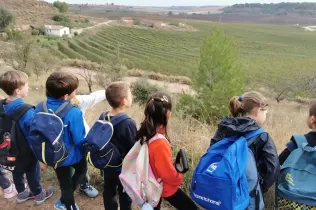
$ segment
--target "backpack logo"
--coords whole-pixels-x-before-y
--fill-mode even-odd
[[[207,170],[208,172],[212,173],[216,170],[219,163],[220,162],[214,162],[216,163],[212,163]]]
[[[11,147],[11,137],[10,133],[6,132],[5,132],[3,136],[3,142],[4,143],[0,144],[0,149],[7,148],[9,150]]]
[[[290,185],[295,186],[294,181],[294,180],[293,176],[289,173],[287,173],[285,177],[285,181]]]
[[[217,201],[210,199],[210,198],[195,194],[194,192],[193,194],[195,198],[196,198],[204,201],[218,206],[218,207],[222,204],[221,201]]]

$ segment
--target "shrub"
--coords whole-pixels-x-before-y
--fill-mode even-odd
[[[52,19],[57,22],[62,22],[67,23],[65,22],[70,22],[70,19],[66,16],[61,14],[57,14],[55,15],[54,15]]]
[[[40,35],[40,31],[37,29],[33,29],[32,31],[32,35],[35,36],[36,36]]]
[[[139,79],[134,83],[132,85],[132,93],[134,97],[134,100],[135,102],[141,104],[139,105],[144,105],[148,99],[150,95],[161,90],[156,86],[151,84],[145,79]]]
[[[12,29],[7,28],[5,31],[6,35],[7,33],[8,40],[19,40],[23,39],[23,35],[24,36],[23,32],[18,30]]]
[[[63,12],[61,13],[66,12],[68,11],[68,4],[65,2],[55,1],[53,4],[53,6],[59,9],[59,12]]]
[[[14,22],[15,19],[13,14],[8,10],[5,8],[0,8],[0,28],[1,30],[7,27]]]
[[[194,96],[189,96],[185,94],[180,95],[179,109],[183,111],[185,114],[190,115],[199,120],[205,121],[209,123],[222,117],[229,114],[228,105],[227,106],[229,99],[233,96],[242,94],[245,81],[245,73],[241,70],[241,66],[238,61],[236,47],[232,40],[221,32],[215,29],[205,40],[200,52],[200,64],[198,70],[194,75],[193,80],[193,87],[197,94]]]
[[[78,36],[79,35],[77,31],[75,33],[74,31],[74,36]]]

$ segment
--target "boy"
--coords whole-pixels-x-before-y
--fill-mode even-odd
[[[121,171],[121,168],[115,169],[108,168],[104,170],[104,190],[103,194],[104,206],[105,210],[117,210],[118,206],[117,202],[115,198],[116,194],[118,188],[120,207],[121,210],[131,210],[131,200],[127,194],[125,193],[118,177]],[[131,106],[132,102],[132,96],[130,88],[128,84],[123,82],[117,82],[110,84],[106,91],[106,98],[112,109],[107,115],[111,118],[118,114],[123,113]],[[114,133],[110,141],[118,148],[123,159],[129,151],[135,144],[136,130],[136,124],[132,119],[128,119],[114,126]]]
[[[83,154],[82,147],[85,135],[85,131],[82,113],[79,108],[74,106],[65,116],[62,120],[65,126],[64,130],[63,139],[68,155],[68,156],[55,170],[59,183],[61,191],[61,198],[55,204],[55,209],[62,210],[79,210],[78,206],[75,203],[74,196],[74,192],[79,182],[84,176],[87,169],[87,164]],[[59,72],[53,72],[48,78],[46,82],[47,109],[56,112],[57,109],[66,102],[72,103],[71,100],[75,97],[76,91],[79,85],[79,79],[74,75],[67,72],[57,71]],[[42,103],[36,107],[35,112],[38,112]],[[76,169],[74,174],[72,177],[72,168]]]
[[[309,114],[306,120],[306,123],[309,128],[310,130],[312,131],[304,135],[307,141],[309,146],[314,147],[316,146],[316,101],[313,101],[310,106],[309,109]],[[283,164],[289,156],[293,150],[297,148],[297,146],[294,140],[292,138],[291,141],[285,146],[287,147],[279,156],[280,165],[284,165]]]
[[[16,199],[17,203],[22,203],[30,199],[34,199],[35,203],[38,205],[42,204],[42,203],[53,195],[53,190],[54,189],[50,188],[46,190],[41,188],[40,181],[40,168],[39,163],[32,152],[28,144],[29,130],[31,122],[34,116],[34,108],[30,108],[18,119],[18,124],[21,130],[21,134],[24,138],[17,139],[18,143],[18,150],[19,154],[16,159],[16,166],[14,171],[12,172],[13,176],[13,180],[18,194]],[[18,112],[25,104],[22,98],[26,97],[28,93],[28,78],[26,74],[22,72],[16,71],[7,71],[0,76],[0,87],[9,97],[4,101],[2,101],[4,111],[7,115],[14,116],[16,112]],[[24,178],[24,174],[26,174],[26,178],[29,186],[30,187],[30,191],[26,189],[25,184]]]
[[[79,108],[82,112],[83,116],[84,116],[87,110],[91,108],[95,105],[106,99],[105,94],[105,90],[101,90],[93,92],[89,95],[77,95],[72,101],[73,104],[79,107]],[[87,195],[88,197],[93,198],[97,196],[98,195],[98,191],[93,186],[89,184],[89,177],[88,172],[87,170],[86,175],[79,186],[79,190]],[[85,128],[85,132],[86,134],[89,132],[90,128],[85,119],[83,118]]]

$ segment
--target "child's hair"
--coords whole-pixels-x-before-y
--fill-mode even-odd
[[[0,87],[8,96],[12,96],[14,94],[14,90],[18,89],[24,86],[28,81],[28,77],[24,72],[18,71],[7,71],[0,76]]]
[[[52,97],[57,99],[61,98],[67,94],[69,95],[78,88],[79,84],[79,80],[78,79],[74,74],[62,71],[56,71],[51,74],[47,79],[46,84],[46,96],[48,97]]]
[[[172,110],[172,104],[171,97],[167,94],[163,92],[158,92],[149,97],[149,98],[146,104],[145,110],[144,112],[145,118],[141,125],[140,129],[137,131],[136,138],[137,141],[140,140],[142,144],[149,141],[157,132],[157,129],[162,125],[165,130],[165,134],[167,139],[169,140],[167,132],[167,123],[168,125],[167,113]]]
[[[267,100],[261,93],[252,91],[254,92],[247,92],[245,93],[241,96],[236,96],[231,99],[229,104],[229,108],[231,113],[233,117],[239,117],[244,116],[248,114],[252,114],[252,112],[255,108],[259,108],[263,110],[267,110],[268,106],[268,104]]]
[[[122,100],[128,96],[128,91],[130,90],[130,86],[128,83],[124,82],[113,82],[107,87],[106,92],[106,99],[112,108],[115,109],[121,106]]]
[[[309,116],[315,116],[316,118],[316,100],[313,100],[310,105],[309,110]]]

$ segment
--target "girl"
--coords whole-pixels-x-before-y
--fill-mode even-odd
[[[141,144],[148,143],[151,138],[158,134],[162,134],[166,139],[159,139],[150,144],[149,145],[149,158],[151,167],[156,178],[162,179],[163,187],[162,197],[178,210],[194,210],[198,208],[195,204],[179,187],[183,181],[183,176],[177,172],[173,164],[171,147],[170,144],[170,139],[167,133],[167,125],[171,115],[172,104],[170,96],[167,93],[159,92],[150,97],[146,105],[144,113],[145,115],[145,120],[141,123],[141,127],[136,135],[136,140],[141,142]],[[159,204],[154,210],[160,210],[161,200]]]
[[[268,109],[268,103],[266,98],[261,94],[257,92],[248,92],[239,97],[233,97],[230,101],[229,108],[233,118],[224,118],[218,125],[218,129],[215,134],[215,135],[211,141],[211,146],[222,139],[227,137],[244,135],[245,133],[259,129],[261,125],[265,122]],[[256,162],[259,175],[259,181],[260,185],[258,187],[260,198],[260,210],[264,209],[263,197],[263,193],[266,193],[276,180],[279,173],[280,168],[277,151],[274,142],[268,133],[263,133],[253,138],[256,138],[254,142],[250,147],[254,155]],[[255,188],[257,182],[252,179],[255,173],[257,177],[257,173],[248,169],[254,168],[253,163],[249,161],[247,167],[246,174],[250,192]],[[252,197],[247,210],[252,210],[256,209],[255,198]]]

